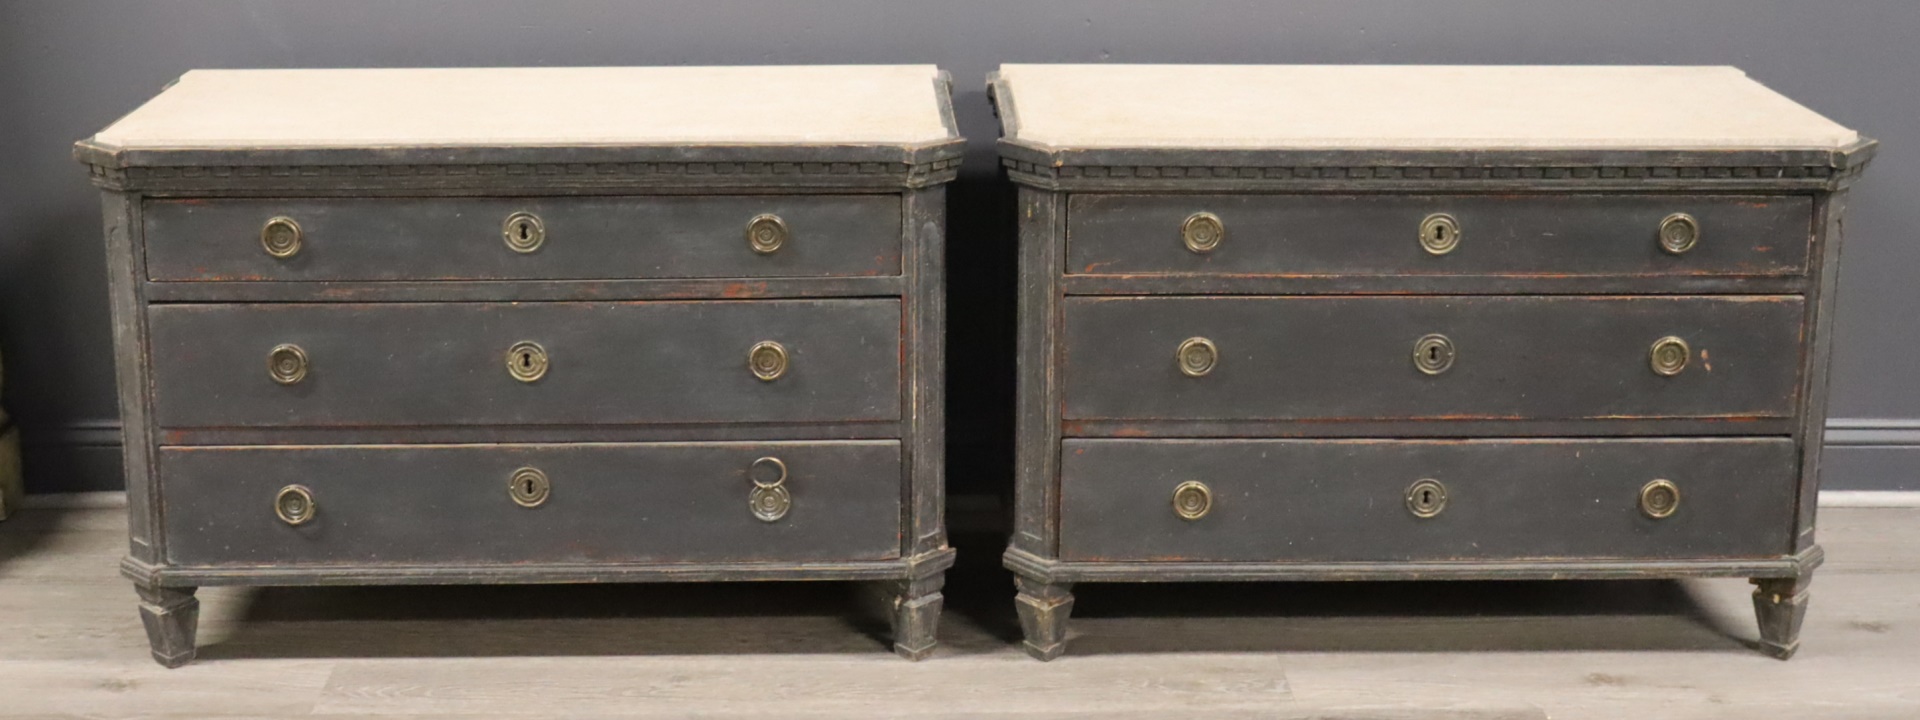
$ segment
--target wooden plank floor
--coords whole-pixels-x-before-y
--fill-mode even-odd
[[[950,580],[942,649],[928,662],[906,663],[887,652],[882,618],[858,611],[860,593],[843,584],[255,589],[203,589],[200,661],[172,672],[149,661],[132,591],[115,566],[125,546],[122,510],[43,508],[0,523],[0,717],[178,718],[373,717],[377,718],[1007,716],[1302,718],[1357,720],[1599,718],[1920,718],[1920,509],[1830,509],[1821,518],[1830,561],[1817,577],[1800,655],[1788,663],[1765,658],[1749,647],[1756,637],[1746,583],[1735,580],[1660,582],[1113,585],[1083,587],[1068,656],[1049,664],[1031,661],[1018,650],[1010,579],[997,569],[996,538],[961,538],[962,564]]]

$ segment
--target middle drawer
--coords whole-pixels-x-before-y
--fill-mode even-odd
[[[150,309],[155,421],[162,427],[354,426],[887,421],[900,418],[901,304],[892,298],[785,301],[167,305]]]
[[[1064,417],[1071,419],[1168,420],[1767,418],[1790,416],[1797,399],[1803,302],[1801,296],[1537,296],[1331,297],[1255,297],[1069,298],[1064,302]]]

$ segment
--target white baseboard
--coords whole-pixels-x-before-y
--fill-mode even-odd
[[[1819,507],[1826,508],[1840,507],[1861,508],[1901,508],[1920,507],[1920,491],[1854,491],[1828,490],[1820,492]]]

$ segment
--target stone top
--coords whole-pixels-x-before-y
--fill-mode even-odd
[[[1002,65],[995,83],[1007,139],[1054,150],[1186,148],[1272,150],[1422,149],[1445,150],[1581,149],[1717,150],[1840,149],[1861,141],[1859,135],[1761,85],[1734,67],[1522,66],[1016,65]]]
[[[206,150],[282,150],[444,147],[587,147],[683,145],[922,145],[956,138],[934,65],[868,66],[245,70],[197,70],[188,73],[153,99],[95,136],[90,143],[103,149],[141,151]]]

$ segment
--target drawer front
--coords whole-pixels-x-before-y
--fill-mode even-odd
[[[164,491],[168,556],[183,565],[270,564],[360,565],[450,563],[794,562],[892,559],[899,556],[901,479],[899,446],[893,441],[803,443],[699,443],[669,444],[352,446],[280,448],[161,448],[159,473]],[[770,522],[755,515],[749,501],[756,485],[748,470],[760,457],[777,457],[786,467],[786,513]],[[547,479],[545,501],[524,507],[508,490],[520,468],[534,468]],[[296,526],[276,513],[276,497],[290,485],[302,485],[311,497],[312,513]]]
[[[1070,199],[1067,272],[1085,274],[1391,275],[1788,276],[1806,273],[1811,232],[1812,199],[1802,196],[1582,196],[1076,195]],[[1196,213],[1212,213],[1223,233],[1211,249],[1198,253],[1187,246],[1182,225]],[[1676,213],[1692,216],[1698,236],[1690,248],[1675,255],[1661,244],[1662,222]],[[1436,255],[1422,242],[1423,224],[1435,213],[1452,217],[1458,232],[1449,251]]]
[[[573,303],[223,304],[155,306],[150,311],[155,421],[162,427],[472,425],[887,421],[900,418],[901,310],[898,300],[849,300]],[[776,342],[786,357],[784,372],[765,381],[749,366],[755,347]],[[305,368],[292,383],[269,367],[276,360]],[[286,347],[298,348],[303,364],[289,359]]]
[[[698,196],[493,198],[152,200],[145,207],[148,276],[156,281],[341,281],[563,279],[728,278],[899,275],[902,231],[901,199],[896,195],[855,196]],[[268,223],[278,217],[290,218],[298,229],[297,248],[285,258],[269,253],[262,237]],[[757,250],[747,237],[749,223],[763,214],[778,217],[787,234],[772,248],[778,228],[763,221],[767,243]],[[515,213],[531,213],[539,225],[507,225]],[[292,246],[283,239],[275,246],[283,251]]]
[[[1367,296],[1329,297],[1069,298],[1065,303],[1064,413],[1067,418],[1129,420],[1508,419],[1787,417],[1794,411],[1798,389],[1803,301],[1799,296],[1644,297]],[[1673,376],[1653,370],[1653,347],[1667,336],[1684,341],[1686,364]],[[1203,374],[1191,377],[1181,366],[1181,349],[1190,338],[1204,338],[1217,361]],[[1416,360],[1416,346],[1430,335],[1444,336],[1447,347],[1427,349],[1441,356],[1451,347],[1451,364],[1431,375]]]
[[[1192,441],[1068,440],[1062,449],[1061,555],[1069,561],[1425,561],[1548,558],[1695,558],[1776,556],[1788,552],[1793,523],[1796,450],[1788,438],[1694,440],[1270,440]],[[1655,518],[1641,508],[1643,490],[1656,479],[1670,482],[1680,498],[1666,517]],[[1422,518],[1411,509],[1407,491],[1419,480],[1437,481],[1446,501],[1436,514]],[[1175,489],[1190,481],[1206,485],[1207,512],[1194,520],[1176,514]],[[1423,513],[1434,502],[1421,497]]]

